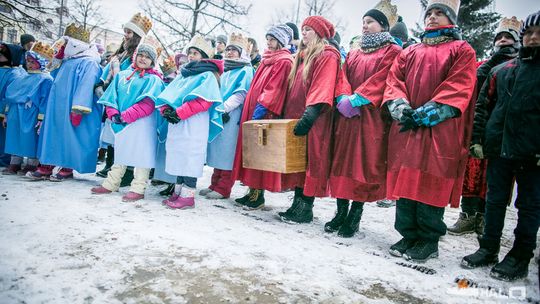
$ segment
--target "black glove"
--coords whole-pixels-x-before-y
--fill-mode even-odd
[[[230,117],[229,113],[226,112],[222,114],[223,125],[224,124],[225,124],[229,122],[230,121]]]
[[[404,108],[406,109],[403,109],[402,115],[398,124],[402,127],[401,128],[398,132],[403,132],[414,129],[417,129],[419,126],[412,116],[415,113],[414,110],[408,108]]]
[[[163,111],[163,116],[169,123],[173,124],[177,124],[181,120],[178,116],[175,110],[171,108],[168,108]]]
[[[308,106],[305,111],[301,118],[297,123],[293,131],[295,136],[303,136],[308,134],[314,123],[317,118],[319,117],[323,104],[315,104],[317,105]]]
[[[116,114],[111,117],[111,121],[116,124],[126,124],[124,120],[123,122],[123,119],[122,119],[120,114]]]

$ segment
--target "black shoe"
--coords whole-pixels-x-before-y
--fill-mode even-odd
[[[524,278],[528,275],[528,268],[530,259],[520,259],[516,257],[512,256],[508,254],[501,262],[497,264],[491,269],[490,276],[496,279],[511,282],[509,281],[513,281]]]
[[[342,199],[337,199],[337,209],[336,213],[334,217],[331,221],[326,223],[324,227],[324,231],[327,232],[332,233],[338,231],[345,221],[347,217],[349,207],[349,203],[348,200]]]
[[[481,267],[490,266],[496,264],[498,261],[498,256],[499,248],[483,248],[481,247],[474,253],[466,256],[462,258],[461,265],[462,267],[470,269]]]
[[[389,250],[389,253],[394,256],[398,257],[402,257],[405,252],[410,248],[413,247],[416,242],[416,240],[414,240],[402,238],[401,240],[391,246]]]
[[[247,194],[240,198],[236,199],[235,200],[236,203],[240,205],[244,205],[248,202],[250,198],[253,194],[254,191],[256,191],[256,189],[249,188],[249,190]]]
[[[353,237],[355,233],[359,230],[359,222],[360,222],[363,210],[363,203],[353,202],[350,210],[345,221],[338,231],[338,236],[342,237],[347,238]]]
[[[168,184],[168,186],[166,188],[159,192],[159,195],[163,196],[167,196],[167,197],[171,196],[174,192],[175,186],[175,184]]]
[[[128,169],[126,170],[124,175],[121,180],[120,187],[123,187],[130,186],[132,181],[134,178],[134,172],[132,167],[128,167]]]
[[[248,210],[255,210],[260,209],[264,207],[265,200],[264,195],[264,190],[255,189],[252,194],[244,205],[245,206],[244,208]]]
[[[101,170],[97,172],[96,173],[97,176],[101,177],[106,178],[108,173],[111,169],[114,163],[114,147],[112,146],[108,146],[105,160],[105,167]]]
[[[312,222],[313,218],[313,212],[312,212],[314,197],[307,197],[303,196],[298,200],[297,204],[293,210],[289,213],[285,212],[279,214],[282,221],[289,223],[308,223]]]
[[[403,256],[407,260],[411,260],[415,262],[419,262],[421,263],[426,261],[431,258],[435,258],[438,257],[438,242],[436,241],[418,240],[411,248],[407,249]]]
[[[303,196],[303,188],[295,188],[295,192],[292,204],[285,212],[278,212],[278,215],[281,217],[286,216],[284,215],[291,216],[293,211],[296,207],[297,207],[299,202]]]

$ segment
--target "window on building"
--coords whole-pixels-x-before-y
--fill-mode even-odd
[[[39,31],[41,28],[41,22],[38,20],[34,20],[29,23],[29,25],[31,30],[34,31]]]
[[[7,32],[7,42],[9,43],[18,44],[18,34],[17,30],[13,29],[8,29]]]
[[[54,23],[53,19],[49,18],[47,18],[46,21],[48,24],[53,24]]]

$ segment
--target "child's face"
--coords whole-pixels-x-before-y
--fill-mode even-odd
[[[194,48],[190,48],[188,51],[188,61],[190,62],[194,61],[198,61],[202,59],[203,57],[201,53],[197,50]]]
[[[136,58],[136,63],[139,68],[143,69],[147,69],[151,67],[152,63],[152,59],[144,53],[140,53],[142,54],[138,54]]]
[[[41,66],[40,64],[34,57],[30,56],[26,56],[26,62],[28,70],[40,70]]]

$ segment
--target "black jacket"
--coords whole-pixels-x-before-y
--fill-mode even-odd
[[[497,66],[492,70],[482,88],[476,105],[475,112],[473,135],[473,142],[482,144],[486,157],[501,157],[511,159],[528,159],[540,157],[540,48],[521,48],[519,57]]]

